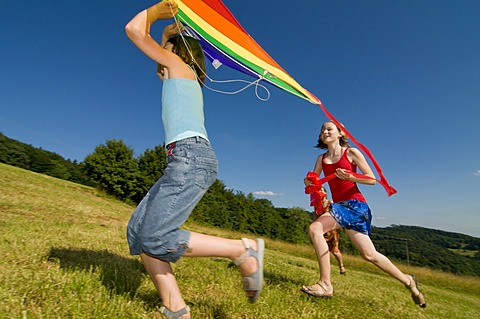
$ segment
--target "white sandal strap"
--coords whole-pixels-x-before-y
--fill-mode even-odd
[[[247,250],[252,246],[250,246],[250,242],[247,238],[243,238],[241,239],[244,245]]]
[[[251,256],[250,251],[250,242],[247,238],[243,238],[241,239],[244,245],[247,250],[237,259],[233,261],[236,266],[238,266],[245,262],[247,258]]]

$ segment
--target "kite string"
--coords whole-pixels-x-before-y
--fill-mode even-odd
[[[264,75],[263,75],[256,80],[252,82],[240,79],[226,80],[215,80],[207,76],[207,77],[211,82],[216,83],[229,83],[240,82],[247,83],[244,87],[239,89],[236,91],[227,91],[219,90],[212,88],[208,86],[204,83],[203,84],[206,88],[214,92],[226,94],[231,94],[231,95],[239,93],[245,90],[253,85],[255,85],[255,93],[258,99],[262,101],[268,101],[270,97],[270,92],[267,87],[263,86],[265,85],[260,84],[260,81],[264,79]],[[259,94],[259,88],[260,88],[264,89],[267,94],[266,98],[261,97]]]
[[[340,127],[342,127],[347,136],[351,139],[354,144],[358,146],[360,150],[364,152],[367,156],[373,163],[376,170],[380,177],[379,181],[386,190],[389,197],[397,192],[388,182],[384,175],[380,166],[368,148],[358,142],[334,116],[328,111],[320,100],[308,91],[310,98],[304,97],[303,98],[310,101],[311,103],[319,105],[319,106],[327,117]],[[262,100],[264,101],[268,100],[270,96],[270,93],[267,88],[259,83],[265,76],[265,74],[255,81],[251,83],[245,80],[244,82],[250,83],[243,88],[235,92],[225,92],[217,90],[212,89],[207,86],[203,83],[207,88],[213,91],[226,94],[235,94],[244,90],[255,83],[256,83],[256,90],[257,98],[261,99],[258,94],[258,87],[262,87],[267,91],[268,95],[267,99]],[[180,32],[181,37],[188,49],[191,56],[193,57],[192,53],[183,36]],[[223,82],[221,81],[216,81],[212,79],[204,72],[206,77],[212,82]],[[175,22],[178,26],[180,26],[176,16],[174,16]],[[239,80],[230,80],[229,82],[243,81]],[[197,65],[198,66],[197,62],[194,60]]]
[[[235,91],[227,91],[215,89],[208,86],[204,81],[200,80],[205,88],[213,92],[232,95],[237,94],[245,90],[255,84],[255,93],[257,98],[262,101],[268,101],[270,98],[270,92],[267,87],[259,83],[261,80],[265,79],[266,74],[268,74],[268,71],[264,71],[264,73],[256,80],[251,82],[246,80],[241,79],[221,80],[215,80],[208,75],[199,65],[195,59],[189,45],[185,39],[184,35],[181,31],[179,34],[191,57],[194,62],[197,66],[203,73],[208,80],[213,83],[231,83],[240,82],[247,83],[244,87],[239,89]],[[265,98],[261,97],[259,93],[259,87],[266,91],[267,97]],[[181,25],[179,21],[175,15],[174,19],[177,26],[178,30],[181,30]],[[189,33],[187,28],[186,31]]]

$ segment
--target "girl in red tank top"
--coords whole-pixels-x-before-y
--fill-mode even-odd
[[[372,263],[401,282],[410,290],[413,301],[421,307],[426,307],[426,300],[418,288],[415,276],[404,274],[386,257],[376,250],[369,236],[371,229],[371,214],[370,209],[365,199],[357,187],[357,183],[371,185],[376,183],[375,177],[363,154],[358,149],[349,147],[347,140],[340,127],[329,121],[323,124],[316,147],[328,150],[324,154],[320,155],[315,163],[314,172],[319,175],[323,172],[327,176],[334,173],[336,177],[328,182],[333,201],[328,211],[313,221],[309,228],[309,233],[313,243],[319,264],[320,278],[316,284],[309,286],[302,286],[300,290],[315,297],[333,297],[333,289],[330,276],[330,257],[327,244],[323,235],[328,232],[340,228],[344,228],[346,233],[365,260]],[[358,168],[367,178],[361,178],[354,176],[351,172],[355,173]],[[310,186],[311,182],[305,178],[305,185]]]
[[[329,186],[332,193],[332,197],[335,203],[336,202],[344,201],[352,199],[356,199],[362,202],[366,203],[364,196],[360,192],[355,182],[351,181],[346,181],[339,179],[334,179],[329,182]],[[324,162],[324,157],[326,153],[322,155],[322,163],[323,171],[326,176],[335,173],[338,168],[342,168],[346,169],[355,173],[357,170],[357,166],[348,160],[347,155],[349,148],[346,148],[339,160],[335,163],[329,164]]]

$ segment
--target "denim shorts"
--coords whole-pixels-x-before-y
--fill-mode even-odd
[[[137,255],[143,252],[158,259],[168,262],[176,262],[184,255],[189,243],[190,235],[189,231],[178,229],[183,225],[197,204],[216,179],[218,168],[217,158],[209,142],[201,137],[191,137],[176,142],[169,145],[167,155],[167,166],[163,174],[138,205],[130,219],[127,228],[127,237],[131,255]]]
[[[342,228],[355,230],[356,231],[370,236],[371,230],[371,224],[372,218],[371,211],[367,203],[362,202],[354,199],[331,204],[330,209],[330,213]]]

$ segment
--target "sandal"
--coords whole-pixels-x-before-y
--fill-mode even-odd
[[[315,284],[311,286],[302,286],[300,290],[305,293],[312,296],[317,297],[328,298],[332,298],[333,296],[333,287],[331,286],[327,286],[321,282],[320,281]]]
[[[159,310],[163,315],[169,319],[181,319],[182,316],[190,312],[190,310],[189,306],[187,306],[175,312],[173,312],[164,306],[162,306]]]
[[[411,280],[409,284],[404,286],[407,286],[405,287],[411,290],[415,288],[418,292],[418,293],[419,294],[415,295],[412,290],[412,295],[411,295],[414,302],[416,304],[423,308],[427,307],[426,306],[426,300],[424,296],[420,291],[418,287],[418,283],[416,277],[413,275],[408,275],[411,276]]]
[[[340,274],[342,275],[346,275],[346,270],[343,264],[339,266],[340,270]]]
[[[249,302],[254,303],[258,298],[262,290],[263,284],[263,264],[264,252],[265,244],[263,239],[256,239],[257,245],[257,251],[251,248],[249,240],[245,238],[242,238],[242,242],[247,250],[241,257],[234,261],[234,264],[238,266],[245,262],[249,257],[253,257],[257,260],[258,266],[257,271],[250,275],[242,278],[243,287],[244,291],[249,292],[254,292],[253,296],[249,297]]]

